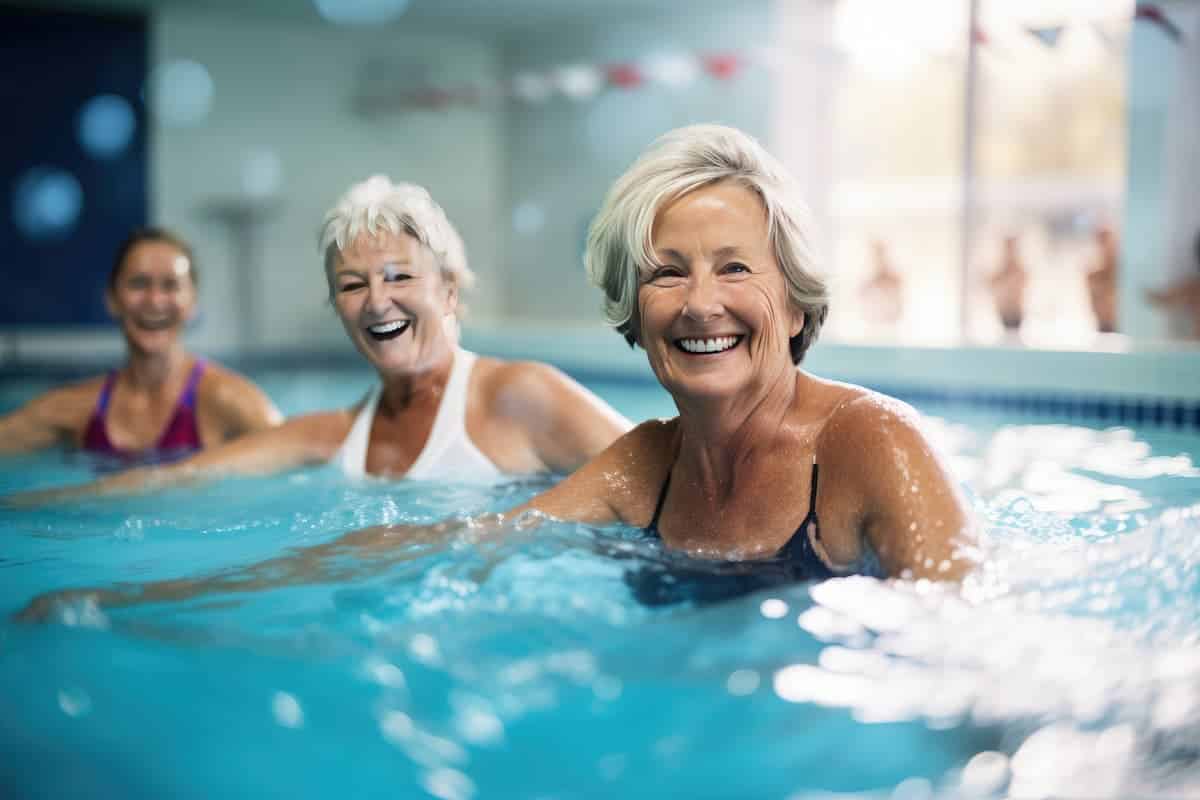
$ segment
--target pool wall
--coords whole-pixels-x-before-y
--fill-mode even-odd
[[[1200,350],[1165,345],[1137,350],[1125,336],[1101,337],[1104,350],[1082,351],[1049,350],[1018,347],[901,347],[818,342],[805,359],[804,367],[818,375],[858,383],[927,405],[937,403],[964,404],[1125,424],[1152,424],[1200,429]],[[548,361],[575,375],[654,381],[643,351],[629,349],[613,331],[588,329],[571,330],[506,327],[502,330],[470,329],[463,338],[467,348],[506,358],[535,358]]]
[[[975,405],[1023,413],[1038,413],[1117,424],[1150,424],[1200,430],[1200,350],[1179,345],[1136,346],[1129,338],[1115,334],[1098,337],[1097,350],[1075,351],[1011,347],[888,346],[819,341],[805,359],[804,368],[822,376],[857,383],[927,406],[933,404]],[[561,326],[479,325],[464,330],[464,346],[481,353],[508,359],[536,359],[551,363],[578,378],[647,382],[655,381],[642,350],[628,348],[620,336],[599,325]],[[66,379],[109,369],[122,358],[122,344],[116,335],[97,335],[90,346],[39,347],[33,352],[10,353],[0,364],[0,379],[35,376]],[[259,350],[249,354],[204,352],[247,372],[281,369],[367,367],[346,341],[339,348]]]

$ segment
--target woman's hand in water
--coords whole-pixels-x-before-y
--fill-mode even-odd
[[[95,626],[102,625],[103,618],[99,611],[101,606],[113,607],[128,602],[128,597],[118,590],[106,589],[72,589],[45,593],[37,596],[13,616],[16,621],[30,623],[47,621],[56,616],[60,616],[63,622],[74,625]]]

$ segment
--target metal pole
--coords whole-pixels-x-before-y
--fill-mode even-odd
[[[965,343],[968,339],[970,315],[969,311],[970,263],[973,248],[976,216],[975,178],[976,164],[976,145],[978,121],[977,101],[979,77],[978,61],[979,17],[980,0],[969,0],[969,13],[967,31],[967,57],[964,98],[964,124],[962,160],[960,255],[959,319],[959,340]]]

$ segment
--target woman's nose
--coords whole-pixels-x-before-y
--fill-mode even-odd
[[[385,283],[381,280],[373,280],[368,283],[367,310],[371,313],[379,315],[385,314],[390,309],[391,303],[387,292]]]
[[[167,305],[172,298],[172,293],[168,290],[162,287],[152,286],[147,293],[146,298],[151,306],[155,308],[160,308]]]
[[[704,321],[719,315],[722,309],[716,282],[704,276],[695,276],[689,279],[683,312],[684,316],[697,321]]]

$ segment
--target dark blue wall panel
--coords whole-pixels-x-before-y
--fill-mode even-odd
[[[107,324],[102,295],[114,251],[130,230],[147,222],[147,178],[146,116],[142,93],[148,69],[147,23],[143,16],[115,16],[0,8],[0,227],[0,327]],[[88,118],[88,137],[81,138],[81,114],[90,100],[107,95]],[[84,141],[100,144],[99,151],[89,152]],[[77,201],[78,215],[70,214]]]

